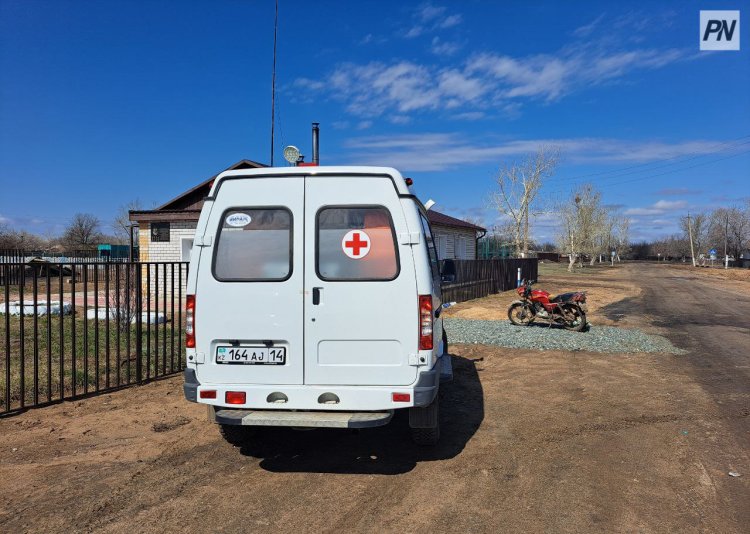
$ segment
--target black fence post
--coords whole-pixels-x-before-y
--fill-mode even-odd
[[[142,265],[138,263],[139,264],[135,264],[136,270],[135,284],[136,286],[135,290],[136,302],[135,304],[136,338],[135,342],[136,346],[136,382],[141,385],[142,381],[142,319]]]

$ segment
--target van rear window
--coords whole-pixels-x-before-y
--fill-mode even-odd
[[[388,210],[383,207],[330,207],[321,209],[317,216],[317,271],[322,280],[358,280],[363,281],[394,280],[400,272],[393,223]]]
[[[285,208],[238,208],[228,210],[223,213],[216,244],[213,268],[215,279],[222,281],[280,281],[288,279],[291,275],[292,217],[291,212]]]

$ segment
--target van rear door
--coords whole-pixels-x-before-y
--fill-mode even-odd
[[[205,363],[196,367],[200,383],[301,384],[303,379],[303,312],[301,304],[303,292],[303,247],[304,177],[253,178],[224,179],[208,217],[203,242],[211,244],[202,248],[198,270],[195,319],[196,351],[204,354]]]
[[[418,298],[411,245],[399,245],[398,235],[409,231],[399,198],[389,177],[310,177],[305,180],[305,360],[304,383],[314,385],[408,385],[415,381],[417,368],[410,365],[409,355],[416,357],[418,345]]]

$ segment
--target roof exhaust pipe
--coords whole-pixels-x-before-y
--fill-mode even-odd
[[[315,165],[319,165],[319,123],[313,121],[312,126],[312,163]]]

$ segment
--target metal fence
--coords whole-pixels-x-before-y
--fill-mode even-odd
[[[0,360],[0,414],[143,382],[181,371],[184,367],[184,306],[187,263],[180,262],[46,263],[33,265],[7,262],[0,265],[0,343],[3,351]]]
[[[521,259],[465,260],[452,260],[455,266],[455,281],[443,284],[442,289],[443,300],[447,302],[451,301],[462,302],[515,288],[517,284],[518,269],[521,268],[521,279],[536,280],[538,275],[538,260],[534,258]]]

